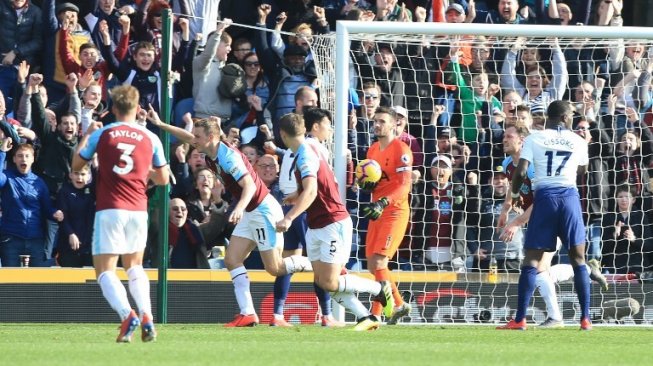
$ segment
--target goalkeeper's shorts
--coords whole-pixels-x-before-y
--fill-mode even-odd
[[[366,256],[369,257],[373,254],[383,255],[389,258],[393,257],[401,243],[405,235],[410,215],[410,211],[392,209],[388,206],[379,219],[369,221],[367,237],[366,238]]]

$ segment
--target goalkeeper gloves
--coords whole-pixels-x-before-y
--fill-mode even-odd
[[[388,206],[390,202],[384,197],[377,201],[363,205],[361,210],[362,216],[366,218],[370,218],[371,220],[375,220],[379,218],[383,212],[384,208]]]
[[[378,182],[365,181],[365,182],[358,181],[357,183],[359,187],[363,192],[370,193],[374,190],[378,183]]]

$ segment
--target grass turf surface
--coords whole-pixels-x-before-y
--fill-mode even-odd
[[[471,326],[383,326],[379,331],[359,333],[341,329],[327,329],[316,326],[301,326],[288,329],[274,328],[264,325],[255,328],[226,329],[219,325],[158,325],[159,337],[157,342],[144,344],[140,340],[140,329],[131,344],[116,344],[117,326],[109,324],[0,324],[0,365],[255,365],[259,366],[278,365],[372,365],[376,366],[403,365],[574,365],[650,365],[653,328],[615,327],[596,327],[590,332],[580,332],[576,326],[553,330],[499,331],[493,327]]]

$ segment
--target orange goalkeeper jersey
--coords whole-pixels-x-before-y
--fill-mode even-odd
[[[409,208],[408,198],[411,185],[411,175],[413,160],[412,153],[409,147],[403,142],[396,137],[384,150],[381,150],[381,146],[379,142],[373,143],[369,149],[367,155],[367,159],[372,159],[378,162],[382,169],[382,177],[378,184],[372,193],[372,199],[377,200],[384,197],[389,200],[389,204],[388,208],[405,209]]]

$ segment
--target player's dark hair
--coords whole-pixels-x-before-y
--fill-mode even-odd
[[[331,113],[327,110],[321,108],[314,107],[307,109],[304,113],[303,117],[304,119],[304,123],[306,131],[312,131],[313,125],[318,123],[325,117],[332,121],[332,117]]]
[[[279,121],[279,125],[280,131],[284,132],[291,137],[294,137],[306,134],[306,129],[304,125],[304,120],[302,116],[298,114],[294,113],[289,113],[284,115],[283,115]]]
[[[139,105],[140,97],[139,91],[134,87],[130,85],[121,85],[111,89],[110,94],[113,103],[112,106],[115,110],[117,117],[118,115],[123,116],[135,112]]]
[[[375,114],[386,113],[384,114],[388,114],[393,118],[391,119],[395,120],[397,119],[397,115],[395,111],[391,108],[386,106],[380,106],[376,108],[375,113]]]
[[[573,112],[571,104],[567,101],[559,100],[551,102],[547,109],[547,126],[555,127],[562,123],[566,124],[567,128],[571,128],[571,118],[562,120],[568,115]]]

